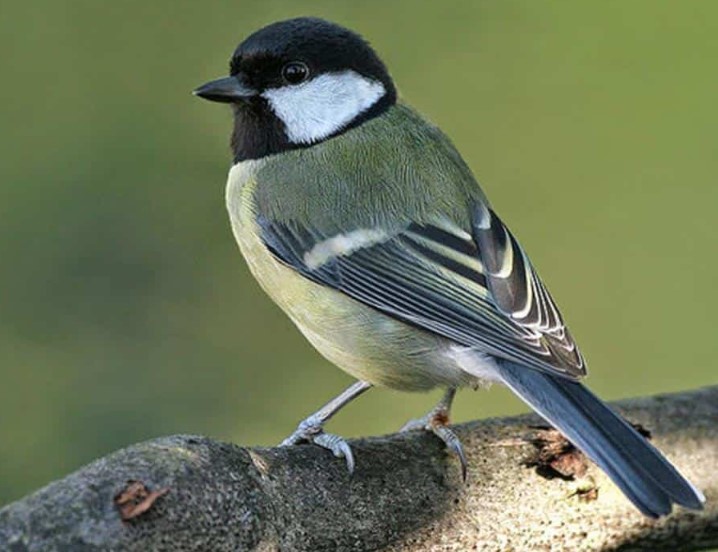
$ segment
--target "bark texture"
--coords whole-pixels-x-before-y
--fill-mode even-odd
[[[0,549],[11,551],[160,550],[183,551],[319,551],[380,550],[403,551],[530,550],[699,550],[718,546],[718,386],[688,392],[626,401],[615,404],[629,420],[650,430],[655,444],[707,495],[706,509],[700,513],[681,510],[657,522],[642,517],[593,464],[581,476],[548,479],[539,473],[552,470],[525,466],[528,457],[536,458],[535,429],[540,420],[530,415],[473,422],[455,427],[463,442],[469,462],[468,483],[462,484],[458,463],[433,436],[418,432],[352,441],[357,463],[355,475],[349,477],[343,461],[316,447],[246,448],[194,436],[166,437],[130,446],[95,462],[0,510]],[[553,460],[555,468],[581,475],[581,459],[569,453]]]

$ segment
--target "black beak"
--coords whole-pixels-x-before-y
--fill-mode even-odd
[[[211,101],[226,103],[238,102],[250,98],[259,94],[259,92],[243,83],[238,76],[231,76],[211,81],[199,87],[193,91],[193,94],[204,99]]]

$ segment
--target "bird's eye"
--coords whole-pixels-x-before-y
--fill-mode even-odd
[[[288,62],[282,69],[282,76],[285,81],[290,84],[293,85],[299,84],[307,79],[309,75],[309,68],[304,62]]]

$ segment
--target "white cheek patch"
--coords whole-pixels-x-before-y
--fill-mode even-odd
[[[341,72],[322,74],[311,80],[298,85],[289,85],[279,88],[266,90],[262,95],[269,103],[274,113],[284,124],[288,139],[294,144],[309,144],[323,139],[342,128],[377,102],[387,92],[381,82],[366,78],[351,70]]]

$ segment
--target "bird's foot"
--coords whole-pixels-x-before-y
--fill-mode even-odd
[[[399,431],[402,432],[417,430],[422,430],[431,432],[444,442],[447,448],[457,456],[461,465],[462,478],[465,482],[467,478],[467,462],[462,445],[457,435],[448,427],[449,419],[449,409],[446,405],[440,404],[422,418],[411,420],[404,425]]]
[[[330,451],[338,458],[345,458],[347,468],[350,474],[354,472],[355,462],[351,448],[345,439],[338,435],[328,433],[324,432],[322,422],[314,416],[310,416],[300,423],[294,433],[282,441],[281,447],[296,445],[302,442],[307,442],[315,444]]]

